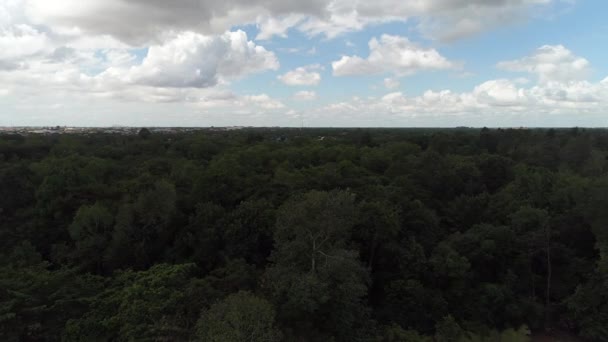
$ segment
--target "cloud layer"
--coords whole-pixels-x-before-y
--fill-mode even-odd
[[[224,1],[202,0],[175,0],[171,1],[157,0],[18,0],[24,2],[25,12],[35,23],[54,26],[66,30],[76,27],[91,34],[108,34],[131,44],[143,44],[160,37],[167,32],[192,31],[207,34],[221,33],[235,25],[257,22],[261,29],[259,39],[267,39],[275,35],[284,36],[291,27],[310,35],[322,34],[328,37],[334,37],[345,32],[357,31],[376,23],[391,21],[402,21],[417,17],[421,23],[419,29],[428,35],[440,39],[454,39],[486,30],[492,27],[525,18],[530,8],[549,5],[558,0],[473,0],[469,1],[437,0],[396,1],[392,0],[364,1],[336,0],[315,0],[307,1],[285,0],[228,0]]]
[[[207,36],[190,32],[183,33],[161,45],[151,46],[146,57],[140,65],[132,67],[128,70],[116,69],[110,69],[106,72],[122,79],[126,82],[130,83],[155,87],[198,88],[212,87],[220,83],[255,73],[268,70],[275,70],[279,68],[279,62],[274,54],[248,40],[245,32],[241,31],[227,32],[219,36]]]
[[[312,91],[299,91],[294,94],[293,98],[298,101],[311,101],[316,99],[317,97],[316,92]]]
[[[530,56],[520,59],[498,63],[498,67],[509,71],[524,72],[536,75],[540,83],[544,84],[553,81],[559,81],[564,82],[576,80],[585,80],[590,74],[590,63],[584,58],[577,56],[562,45],[546,45],[539,48]]]
[[[421,48],[404,37],[388,35],[382,35],[379,41],[374,37],[369,43],[370,55],[366,58],[362,58],[358,56],[344,56],[339,60],[332,63],[333,73],[336,76],[363,75],[382,73],[392,73],[398,76],[407,76],[423,70],[442,70],[454,68],[457,66],[441,55],[434,49]]]
[[[261,116],[289,119],[296,115],[307,115],[309,123],[322,125],[331,121],[346,123],[357,118],[398,123],[405,126],[411,118],[483,115],[560,115],[570,113],[593,113],[599,115],[608,111],[608,79],[592,81],[593,71],[590,61],[561,45],[542,45],[521,58],[489,63],[499,75],[483,79],[478,85],[455,91],[446,86],[409,93],[413,83],[403,81],[405,77],[432,71],[444,78],[468,72],[466,61],[452,60],[444,42],[456,40],[527,19],[533,10],[547,8],[562,0],[426,0],[404,1],[388,0],[366,1],[329,0],[298,1],[292,0],[174,0],[0,0],[0,98],[15,103],[11,110],[26,112],[32,108],[69,110],[71,102],[99,101],[99,111],[111,112],[117,104],[170,106],[198,113],[252,120]],[[386,22],[396,22],[406,28],[397,35],[365,33],[369,52],[359,50],[366,41],[348,42],[345,46],[333,38]],[[307,46],[284,46],[279,43],[297,35],[297,41],[316,42]],[[279,58],[285,50],[290,54],[282,69]],[[367,89],[369,94],[351,97],[362,89]],[[246,83],[254,78],[255,86]]]
[[[321,74],[317,71],[321,69],[321,66],[317,64],[297,68],[277,77],[280,81],[287,85],[292,86],[314,86],[318,85],[321,81]]]

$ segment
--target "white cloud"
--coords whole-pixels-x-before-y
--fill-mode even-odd
[[[532,55],[524,58],[510,61],[506,61],[498,63],[498,67],[505,70],[519,72],[525,72],[537,75],[540,83],[546,83],[554,81],[564,82],[582,80],[586,79],[590,73],[590,63],[584,58],[575,55],[569,50],[561,45],[545,45],[536,50]]]
[[[285,105],[279,101],[270,97],[266,94],[262,94],[258,95],[250,95],[244,97],[246,103],[250,103],[255,105],[258,107],[265,109],[281,109],[285,108]]]
[[[456,67],[456,65],[441,55],[434,49],[420,47],[410,41],[405,37],[386,35],[382,35],[379,41],[374,37],[369,43],[370,55],[365,59],[358,56],[343,56],[340,60],[332,62],[333,73],[336,76],[361,75],[383,73],[392,73],[399,76],[407,76],[423,70],[438,70],[451,69]]]
[[[305,16],[294,14],[280,18],[266,17],[257,19],[257,24],[259,31],[258,35],[256,36],[256,40],[266,40],[271,39],[275,36],[286,38],[288,30],[304,20]]]
[[[16,23],[22,23],[24,14],[23,13],[23,0],[2,0],[0,3],[0,28],[5,28],[10,26]]]
[[[278,69],[279,64],[275,54],[250,41],[243,31],[227,32],[217,35],[205,35],[190,31],[164,32],[155,43],[146,47],[147,53],[142,61],[136,54],[142,53],[110,36],[113,32],[96,31],[87,25],[73,26],[53,22],[67,22],[91,10],[112,11],[121,1],[110,0],[103,3],[92,0],[87,2],[61,1],[53,3],[24,0],[0,0],[0,95],[16,103],[14,109],[32,111],[39,107],[55,108],[56,99],[62,99],[62,110],[69,111],[75,103],[95,103],[103,108],[112,107],[120,103],[144,104],[149,103],[190,105],[205,111],[217,110],[268,113],[286,108],[281,102],[265,94],[236,95],[225,88],[231,81],[254,73]],[[123,25],[134,25],[139,16],[129,19],[116,12],[117,18],[95,18],[103,20],[124,20]],[[48,23],[40,20],[51,17],[55,18]],[[136,6],[136,0],[128,5]],[[168,12],[160,15],[173,15]]]
[[[321,69],[321,66],[317,64],[297,68],[277,77],[280,81],[287,85],[292,86],[314,86],[318,85],[321,81],[321,74],[317,71]]]
[[[223,109],[230,110],[265,110],[272,111],[286,108],[284,104],[278,100],[273,98],[266,94],[251,95],[239,96],[230,91],[206,91],[196,96],[191,97],[192,101],[191,101],[196,107],[208,110],[219,110]]]
[[[513,81],[505,79],[501,79],[497,80],[493,80],[485,82],[475,87],[471,95],[475,98],[478,104],[484,104],[494,106],[512,106],[525,105],[528,99],[523,89],[519,89]]]
[[[127,70],[120,68],[113,68],[106,71],[108,75],[120,78],[129,83],[159,87],[187,87],[200,88],[211,87],[221,83],[250,74],[267,70],[278,70],[279,64],[274,54],[248,40],[245,32],[241,31],[227,32],[220,36],[206,36],[191,32],[183,32],[173,39],[161,45],[150,47],[147,56],[142,63]]]
[[[354,3],[343,3],[339,1],[334,1],[327,8],[328,14],[324,17],[309,17],[296,27],[301,31],[310,37],[319,35],[323,35],[330,39],[334,38],[349,32],[361,31],[366,27],[371,25],[400,20],[403,21],[403,19],[394,17],[388,14],[379,17],[371,18],[363,17],[358,13],[356,8],[350,8]]]
[[[136,58],[129,50],[113,49],[90,51],[62,47],[28,58],[26,66],[9,68],[0,63],[0,83],[13,93],[22,95],[23,99],[30,99],[43,94],[51,94],[63,97],[73,95],[124,101],[169,103],[174,102],[193,103],[208,102],[212,105],[217,102],[219,89],[231,80],[256,72],[279,68],[275,55],[247,40],[246,34],[241,31],[226,33],[220,36],[208,37],[193,33],[183,33],[165,44],[151,47],[142,63],[138,63]],[[245,103],[253,107],[266,109],[281,108],[283,104],[265,95],[252,95],[248,97],[231,96],[230,104],[237,105]]]
[[[316,92],[312,91],[298,91],[300,92],[296,92],[293,97],[295,100],[302,101],[309,101],[316,100],[317,96]]]
[[[29,25],[20,24],[10,27],[4,28],[0,28],[0,61],[18,61],[24,58],[41,53],[48,52],[51,48],[51,43],[46,34],[37,30]]]
[[[361,120],[376,117],[379,122],[400,122],[402,126],[406,119],[427,120],[432,118],[467,117],[503,118],[510,115],[572,115],[589,114],[600,115],[608,111],[608,82],[592,83],[585,81],[562,83],[557,82],[536,85],[529,88],[518,87],[515,81],[502,79],[487,81],[477,86],[470,92],[457,93],[450,90],[433,91],[429,90],[418,96],[408,97],[400,92],[389,93],[378,99],[367,99],[353,98],[346,102],[333,103],[318,109],[310,117],[318,120],[328,116]],[[470,125],[479,125],[471,121]]]
[[[329,117],[345,120],[349,117],[350,122],[356,122],[360,125],[368,125],[373,122],[383,122],[389,125],[428,125],[430,121],[435,125],[443,126],[447,122],[465,122],[469,125],[479,125],[483,121],[496,124],[500,122],[547,122],[553,116],[566,117],[575,122],[578,116],[587,115],[600,117],[608,111],[608,77],[599,82],[595,83],[582,79],[588,74],[590,66],[587,60],[574,54],[563,46],[542,46],[533,55],[518,60],[500,63],[499,66],[508,70],[527,72],[538,76],[538,83],[532,84],[528,79],[522,78],[489,80],[478,85],[468,92],[455,92],[447,89],[438,91],[429,90],[417,96],[409,97],[400,92],[389,93],[380,98],[361,99],[356,97],[347,101],[330,104],[319,108],[309,115],[310,121],[319,120]],[[535,121],[534,118],[545,118],[540,121]],[[509,121],[509,117],[518,119]]]
[[[221,86],[210,87],[206,88],[164,86],[127,83],[120,75],[119,70],[130,70],[113,67],[108,68],[116,73],[106,72],[93,76],[85,75],[78,65],[63,62],[53,63],[37,62],[31,64],[30,69],[0,72],[0,79],[7,87],[5,94],[19,94],[19,98],[25,103],[40,105],[39,99],[44,96],[82,101],[84,99],[92,103],[97,99],[112,103],[136,103],[142,105],[146,103],[191,105],[206,111],[223,110],[230,113],[234,110],[241,110],[265,112],[281,109],[285,107],[280,101],[265,94],[237,95]],[[126,58],[119,58],[121,64]]]
[[[400,85],[400,84],[399,80],[391,78],[385,78],[384,81],[384,87],[390,90],[398,88]]]

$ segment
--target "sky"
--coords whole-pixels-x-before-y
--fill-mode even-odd
[[[608,1],[599,0],[172,0],[0,0],[0,126],[286,126],[327,127],[520,127],[608,127]]]

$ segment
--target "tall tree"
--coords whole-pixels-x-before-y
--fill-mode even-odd
[[[279,341],[281,337],[281,333],[275,326],[275,311],[271,303],[252,294],[247,292],[238,292],[213,305],[202,313],[197,325],[197,337],[200,341],[217,342],[231,341],[236,342],[272,342]]]
[[[294,327],[296,322],[305,322],[313,316],[313,328],[323,333],[334,333],[337,340],[348,340],[353,337],[355,324],[360,321],[365,310],[362,301],[367,289],[368,273],[359,260],[356,252],[347,249],[354,221],[355,199],[351,193],[343,191],[323,192],[313,191],[289,200],[279,209],[274,237],[275,241],[275,250],[270,258],[272,264],[266,271],[264,285],[278,307],[282,323]],[[298,333],[306,335],[311,331],[299,331]]]
[[[97,202],[94,206],[84,206],[79,209],[72,223],[69,227],[69,234],[75,244],[75,248],[73,252],[70,256],[74,263],[86,270],[97,272],[103,272],[103,256],[109,243],[114,219],[113,215],[106,208]]]

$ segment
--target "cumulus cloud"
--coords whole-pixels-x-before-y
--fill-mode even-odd
[[[277,77],[280,81],[287,85],[292,86],[315,86],[319,84],[321,80],[321,76],[318,70],[320,70],[321,66],[317,64],[311,65],[297,68]]]
[[[0,28],[0,61],[11,61],[18,60],[49,51],[52,46],[51,42],[45,33],[39,31],[31,26],[24,24],[21,24],[9,27]]]
[[[164,44],[150,47],[147,55],[140,63],[130,49],[79,50],[63,46],[32,52],[28,51],[10,56],[30,55],[23,64],[0,59],[0,81],[3,85],[3,94],[16,93],[26,102],[44,95],[62,98],[79,97],[146,103],[176,103],[195,104],[206,108],[231,106],[235,108],[256,108],[262,110],[271,110],[283,108],[283,103],[264,94],[238,96],[221,89],[230,81],[248,74],[278,68],[278,62],[274,54],[248,40],[245,32],[237,31],[211,37],[189,32],[182,33]]]
[[[589,74],[589,63],[566,48],[559,46],[542,46],[529,56],[516,60],[498,63],[499,67],[511,71],[526,72],[537,76],[537,82],[533,83],[523,78],[489,80],[478,85],[468,92],[455,92],[449,89],[439,90],[428,90],[417,96],[407,96],[401,92],[391,92],[379,98],[371,98],[365,99],[354,97],[346,101],[329,104],[316,110],[308,116],[311,121],[330,117],[344,120],[348,117],[353,121],[363,125],[378,121],[398,125],[419,123],[423,125],[432,122],[439,125],[450,117],[460,120],[466,117],[468,125],[479,125],[480,120],[488,120],[495,123],[509,117],[518,117],[518,122],[526,122],[527,117],[544,117],[547,121],[552,116],[601,115],[608,111],[608,77],[596,83],[582,79]],[[384,81],[390,84],[391,78]]]
[[[382,35],[379,41],[374,37],[369,43],[370,55],[366,58],[362,58],[358,56],[343,56],[340,60],[332,62],[333,74],[338,76],[361,75],[383,73],[392,73],[399,76],[407,76],[423,70],[442,70],[455,68],[456,64],[445,58],[434,49],[424,48],[418,46],[405,37],[386,35]]]
[[[261,94],[259,95],[249,95],[244,97],[246,103],[251,103],[261,108],[268,109],[280,109],[285,108],[284,104],[277,100],[272,98],[266,94]]]
[[[225,109],[232,110],[236,109],[241,110],[245,109],[248,110],[267,110],[271,111],[284,109],[285,105],[280,101],[271,97],[264,93],[256,95],[237,95],[230,91],[222,90],[224,91],[206,91],[196,96],[189,95],[193,103],[199,108],[209,110]]]
[[[391,78],[385,78],[384,80],[384,84],[385,88],[389,89],[395,89],[399,87],[400,85],[400,84],[399,80]]]
[[[300,92],[296,92],[293,97],[295,100],[302,101],[311,101],[316,99],[318,97],[317,96],[316,92],[312,91],[298,91]]]
[[[28,70],[0,71],[0,80],[7,86],[6,93],[17,93],[25,103],[37,104],[38,99],[43,95],[49,95],[54,98],[100,100],[142,104],[147,103],[190,105],[205,111],[225,109],[225,111],[240,110],[267,112],[285,108],[284,104],[266,94],[238,95],[221,86],[203,88],[191,87],[153,86],[145,84],[129,83],[120,77],[120,73],[114,74],[106,71],[94,76],[85,74],[78,65],[67,62],[48,63],[44,61],[38,61],[31,64]],[[129,70],[110,66],[109,70]]]
[[[206,36],[191,32],[183,32],[173,39],[161,45],[151,46],[146,57],[141,64],[133,67],[126,71],[119,69],[109,69],[107,73],[124,79],[126,82],[157,87],[185,87],[202,88],[214,86],[221,82],[241,77],[250,74],[267,70],[276,70],[280,66],[274,54],[248,40],[245,32],[241,31],[235,32],[227,32],[219,36]]]
[[[564,83],[554,82],[545,85],[539,84],[528,88],[520,87],[515,80],[500,79],[487,81],[475,87],[472,91],[459,93],[447,89],[438,91],[429,90],[418,96],[409,97],[400,92],[389,93],[380,98],[367,99],[353,98],[346,102],[333,103],[318,109],[308,117],[320,119],[325,116],[345,117],[350,115],[352,119],[377,117],[386,122],[395,120],[403,125],[404,120],[411,119],[472,116],[481,116],[495,118],[511,115],[538,115],[581,114],[585,113],[602,114],[608,110],[608,82],[593,83],[586,81],[581,81]]]
[[[528,98],[523,89],[518,88],[513,81],[505,79],[501,79],[497,80],[493,80],[485,82],[475,87],[471,94],[477,104],[484,104],[490,106],[520,106],[525,105],[528,100]]]
[[[285,109],[284,103],[264,93],[237,95],[226,89],[230,82],[254,73],[278,69],[279,63],[274,53],[251,41],[243,31],[224,31],[218,34],[210,35],[175,27],[175,31],[167,30],[161,19],[158,24],[162,35],[155,35],[152,44],[140,49],[133,46],[134,41],[112,30],[102,29],[106,23],[98,22],[100,30],[95,30],[87,20],[107,21],[125,26],[136,26],[137,14],[130,20],[115,6],[138,6],[136,0],[123,5],[121,1],[59,1],[55,3],[24,0],[0,0],[0,95],[15,103],[14,112],[32,113],[38,108],[57,108],[57,99],[64,101],[61,111],[69,111],[73,103],[94,103],[110,109],[118,103],[143,105],[147,103],[183,105],[192,107],[204,112],[217,111],[231,112],[237,110],[242,112],[269,113]],[[98,11],[117,11],[115,18],[98,15]],[[86,20],[84,25],[73,25],[72,21]],[[171,16],[171,11],[155,14]],[[85,123],[85,117],[75,119]],[[150,5],[155,6],[154,2],[142,2]]]
[[[562,82],[582,80],[586,79],[590,73],[590,63],[584,58],[577,56],[562,45],[546,45],[539,48],[531,55],[520,59],[509,61],[505,61],[498,63],[498,67],[505,70],[519,72],[525,72],[536,75],[541,83],[547,83],[553,81],[558,81]]]
[[[274,36],[278,36],[283,38],[287,38],[287,31],[305,19],[304,15],[293,14],[281,18],[267,17],[257,19],[257,26],[259,30],[256,40],[267,40],[273,38]]]

